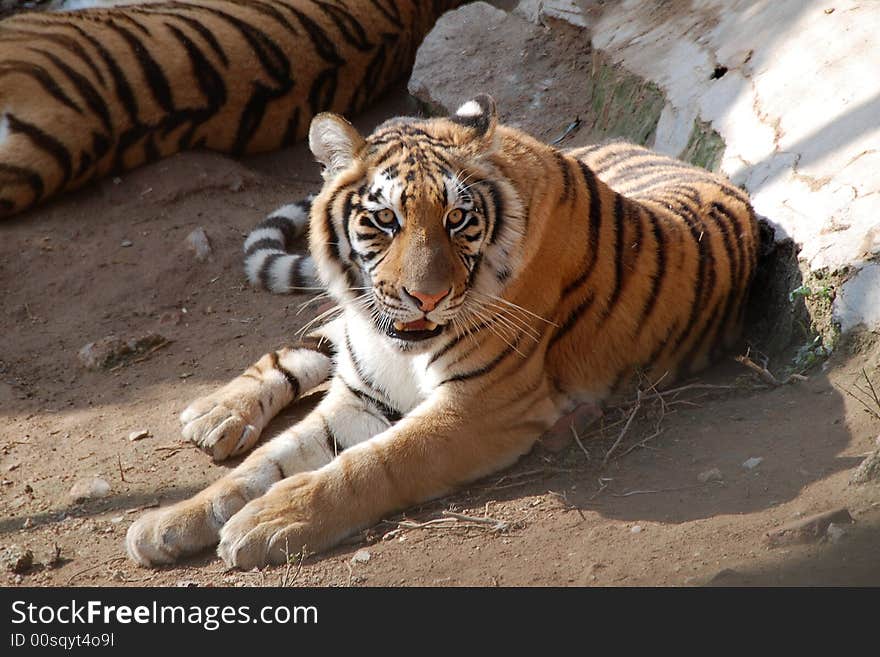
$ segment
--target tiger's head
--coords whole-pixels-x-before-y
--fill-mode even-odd
[[[466,333],[496,314],[490,308],[504,302],[498,296],[519,270],[525,222],[522,199],[504,173],[495,103],[489,96],[482,95],[463,104],[452,117],[427,119],[399,118],[387,121],[365,139],[342,117],[324,112],[313,119],[309,135],[310,148],[323,168],[325,184],[311,206],[310,247],[320,277],[336,301],[369,317],[375,328],[401,350],[426,351],[443,332]]]

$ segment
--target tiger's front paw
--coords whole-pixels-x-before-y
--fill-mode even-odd
[[[217,544],[221,525],[245,506],[248,493],[248,482],[236,483],[222,480],[194,497],[144,514],[129,527],[126,537],[126,550],[131,559],[144,566],[152,566],[171,563],[185,556],[197,553]]]
[[[211,532],[203,518],[198,517],[195,509],[187,509],[177,505],[146,513],[129,527],[126,537],[126,549],[130,558],[142,566],[151,567],[158,565],[171,563],[186,555],[194,553],[211,545],[216,541],[216,532]]]
[[[306,548],[312,553],[330,547],[344,537],[346,532],[332,529],[340,526],[334,521],[332,509],[321,513],[317,501],[320,486],[318,474],[309,472],[299,474],[277,483],[263,496],[248,503],[225,524],[220,533],[220,541],[217,552],[228,566],[246,570],[271,564],[283,564]]]
[[[218,462],[243,453],[252,448],[258,440],[262,430],[262,419],[258,402],[249,404],[240,402],[234,405],[227,403],[219,393],[198,399],[181,413],[180,420],[183,426],[182,432],[185,438],[193,442],[209,454]]]

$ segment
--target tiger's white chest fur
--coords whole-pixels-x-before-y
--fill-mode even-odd
[[[372,394],[379,393],[385,403],[404,414],[410,411],[426,399],[439,384],[442,378],[436,368],[428,368],[431,353],[408,354],[397,349],[387,343],[387,338],[376,331],[370,321],[353,311],[346,311],[344,315],[332,324],[332,337],[339,347],[336,359],[337,371],[348,384]]]

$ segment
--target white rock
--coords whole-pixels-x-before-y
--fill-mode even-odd
[[[763,457],[752,457],[745,461],[742,465],[745,469],[751,470],[757,467],[764,460]]]
[[[128,437],[128,440],[132,442],[140,440],[151,436],[150,430],[142,429],[131,432]]]
[[[107,481],[97,476],[78,480],[72,487],[69,492],[69,496],[76,502],[93,499],[98,499],[106,497],[110,494],[111,487]]]
[[[369,561],[371,557],[371,553],[367,550],[363,549],[356,552],[351,559],[352,562],[357,563],[365,563]]]
[[[203,227],[198,227],[189,234],[186,239],[187,246],[194,254],[197,261],[204,262],[210,258],[213,252],[206,232]]]
[[[643,527],[640,525],[634,525],[634,526],[630,528],[630,532],[635,534],[640,533],[643,531]]]

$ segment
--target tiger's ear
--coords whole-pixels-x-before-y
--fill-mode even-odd
[[[325,180],[330,180],[352,163],[357,153],[364,144],[364,139],[349,122],[339,115],[324,112],[315,116],[311,123],[309,133],[309,145],[311,151],[319,163],[325,167],[322,173]]]
[[[462,104],[450,119],[454,122],[474,130],[474,136],[488,140],[492,139],[497,122],[497,114],[495,100],[487,94],[481,94]]]

